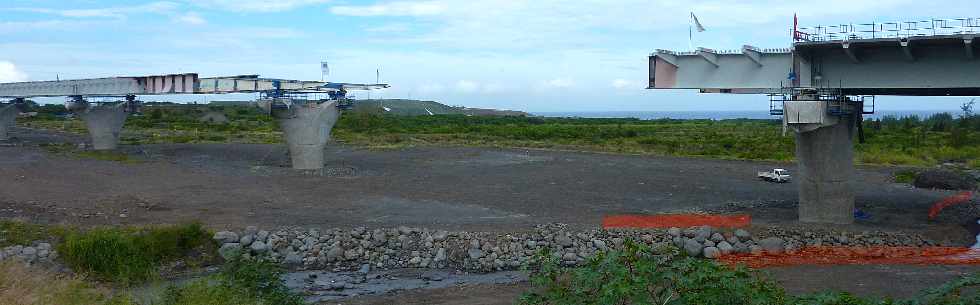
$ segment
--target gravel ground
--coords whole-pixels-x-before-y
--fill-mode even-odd
[[[425,147],[377,151],[335,144],[326,148],[327,163],[324,171],[306,172],[288,170],[285,146],[277,145],[215,144],[179,144],[124,146],[122,151],[139,162],[102,161],[48,153],[37,145],[49,143],[81,143],[83,139],[73,135],[16,128],[13,134],[18,139],[0,146],[0,219],[22,219],[42,223],[58,223],[84,225],[154,224],[200,221],[215,229],[240,231],[246,227],[365,228],[423,227],[435,230],[494,232],[528,232],[541,223],[567,223],[571,229],[590,230],[600,225],[603,216],[619,214],[700,211],[751,212],[754,224],[850,231],[898,231],[914,233],[943,244],[966,244],[974,241],[962,224],[925,218],[932,203],[955,192],[916,189],[890,181],[895,168],[859,166],[854,184],[858,208],[873,217],[848,226],[802,225],[796,222],[796,184],[771,184],[755,179],[755,172],[779,166],[794,171],[794,164],[514,149],[443,147]],[[949,274],[918,266],[861,273],[856,280],[841,280],[843,274],[862,271],[864,267],[846,266],[835,269],[828,267],[792,267],[785,274],[812,274],[814,276],[784,276],[789,290],[849,285],[856,292],[879,293],[858,280],[888,282],[923,273],[922,286],[934,286],[950,278]],[[445,288],[404,294],[404,304],[436,297],[447,301],[443,304],[463,303],[482,304],[511,303],[519,285],[480,285],[465,289]],[[354,300],[354,304],[384,303],[385,298]],[[902,287],[894,293],[912,293],[920,287]]]

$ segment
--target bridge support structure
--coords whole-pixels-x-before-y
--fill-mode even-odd
[[[798,215],[801,222],[845,224],[853,223],[854,193],[851,183],[854,175],[853,152],[853,142],[856,120],[852,114],[838,119],[836,123],[811,130],[796,130],[796,154],[798,165],[797,182],[799,190],[799,200]]]
[[[324,168],[324,149],[328,140],[333,127],[341,115],[338,106],[338,100],[297,100],[267,99],[258,101],[258,106],[269,110],[273,116],[279,120],[289,151],[292,168],[303,170],[315,170]]]
[[[20,111],[15,103],[8,104],[0,104],[0,140],[9,140],[9,133],[10,129],[14,126],[16,118]]]

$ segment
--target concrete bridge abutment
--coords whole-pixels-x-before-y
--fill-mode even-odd
[[[852,182],[854,178],[854,154],[853,141],[856,134],[859,114],[852,113],[835,117],[834,123],[817,125],[809,124],[795,126],[796,136],[796,154],[798,165],[796,179],[799,190],[799,199],[798,214],[800,222],[846,224],[853,223],[855,197]]]
[[[15,120],[20,111],[15,104],[11,103],[12,104],[0,104],[0,140],[9,140],[9,133],[11,129],[15,124]]]
[[[295,103],[286,111],[280,114],[274,114],[280,121],[280,126],[283,131],[289,151],[293,169],[310,170],[322,169],[324,165],[324,148],[330,137],[331,130],[341,115],[336,102],[325,102],[309,101],[304,103]]]
[[[113,150],[117,148],[121,131],[127,117],[125,101],[120,103],[95,105],[90,106],[78,113],[78,114],[86,124],[91,138],[93,150]]]

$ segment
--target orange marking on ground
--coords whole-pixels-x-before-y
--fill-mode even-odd
[[[806,247],[793,253],[784,253],[776,255],[764,254],[759,255],[745,254],[735,254],[725,255],[719,258],[720,262],[730,265],[742,264],[754,268],[801,265],[868,265],[872,264],[883,265],[980,265],[980,249],[974,249],[959,247],[866,247],[823,246],[819,247]]]
[[[928,215],[930,220],[935,218],[941,210],[947,207],[958,204],[970,201],[974,194],[970,191],[965,191],[955,195],[947,197],[937,202],[931,207]]]
[[[746,214],[730,215],[713,215],[691,214],[665,214],[663,215],[620,215],[608,216],[603,219],[603,227],[607,229],[612,228],[650,228],[691,227],[708,225],[716,228],[723,227],[744,227],[751,224],[751,216]]]

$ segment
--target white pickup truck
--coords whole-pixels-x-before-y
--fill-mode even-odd
[[[781,183],[788,182],[791,178],[788,171],[784,169],[777,168],[769,171],[759,172],[757,174],[760,179],[767,181]]]

